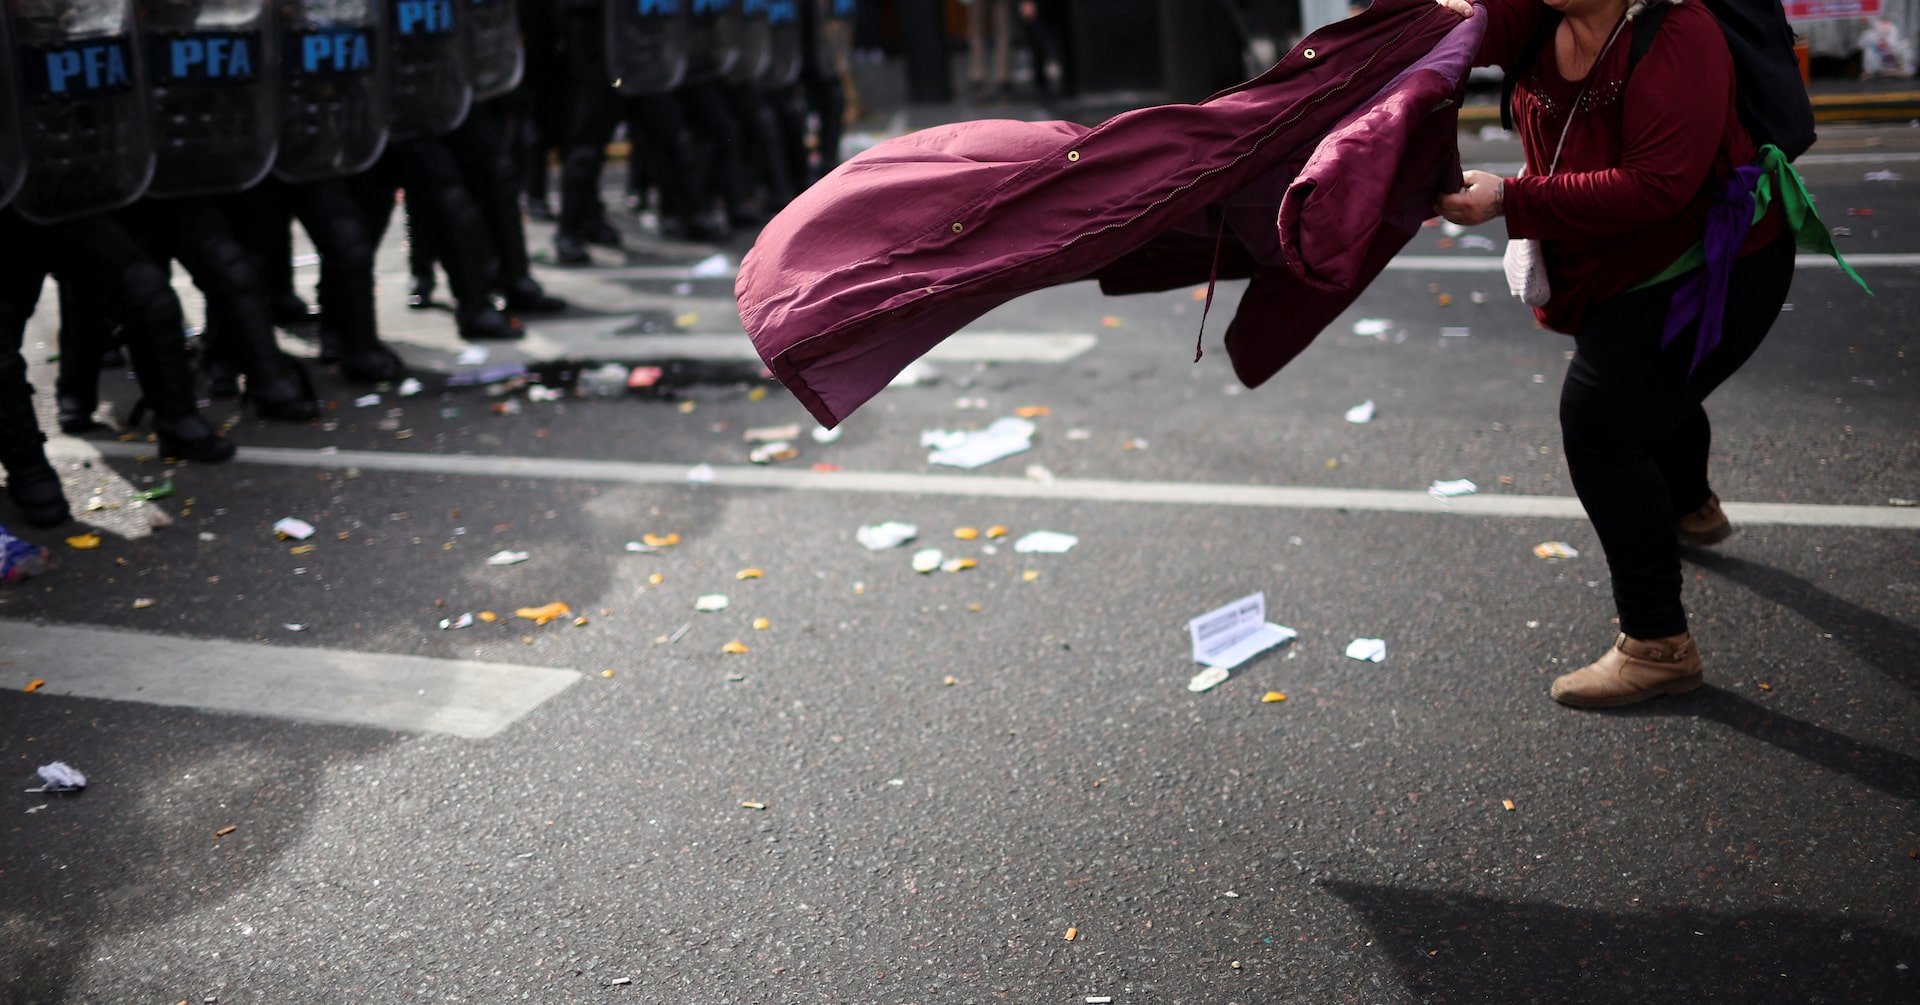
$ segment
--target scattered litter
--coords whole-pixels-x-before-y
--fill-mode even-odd
[[[844,427],[829,428],[822,426],[816,426],[811,432],[811,437],[816,443],[825,444],[834,442],[843,435]]]
[[[1015,416],[1028,419],[1050,415],[1050,408],[1046,406],[1025,406],[1015,409]]]
[[[1458,243],[1460,247],[1478,250],[1492,250],[1495,246],[1493,240],[1481,234],[1465,234],[1460,237]]]
[[[681,539],[677,533],[670,533],[663,535],[659,535],[651,533],[645,533],[641,539],[646,546],[657,548],[669,547],[679,544]]]
[[[64,762],[56,761],[39,767],[36,772],[43,783],[39,787],[25,790],[31,793],[72,793],[82,791],[88,783],[85,775]]]
[[[571,613],[571,608],[563,602],[553,602],[540,607],[519,608],[514,612],[517,617],[534,621],[538,625],[543,625],[551,621]]]
[[[712,483],[716,477],[716,470],[709,464],[702,463],[689,469],[686,475],[686,481],[700,483]]]
[[[1082,441],[1090,439],[1092,434],[1090,430],[1077,428],[1068,430],[1066,434],[1066,439],[1073,441]]]
[[[1050,484],[1055,481],[1055,477],[1051,470],[1042,465],[1034,464],[1027,467],[1024,473],[1027,479],[1043,484]]]
[[[1046,530],[1040,530],[1029,533],[1016,541],[1014,547],[1017,553],[1061,554],[1066,552],[1077,544],[1078,538],[1074,535]]]
[[[890,521],[881,524],[861,526],[855,535],[860,544],[872,551],[886,550],[897,547],[917,537],[917,526],[899,522]]]
[[[402,397],[413,397],[423,392],[424,386],[417,378],[409,377],[404,379],[397,389],[397,393]]]
[[[1113,1000],[1111,996],[1085,996],[1085,1002],[1089,1005],[1109,1005]]]
[[[929,573],[940,567],[943,560],[942,552],[938,549],[928,548],[916,552],[911,558],[911,566],[915,572],[924,574]]]
[[[1383,662],[1386,655],[1386,645],[1383,640],[1375,638],[1356,638],[1348,646],[1345,653],[1348,658],[1375,663]]]
[[[91,550],[99,548],[103,542],[97,533],[89,532],[79,535],[67,537],[65,541],[68,546],[76,550]]]
[[[977,528],[971,527],[960,527],[953,530],[953,537],[962,540],[973,540],[977,539],[981,536],[981,532]]]
[[[1024,570],[1022,573],[1022,581],[1030,583],[1036,581],[1040,576],[1039,570]]]
[[[462,350],[456,360],[457,365],[474,366],[485,364],[490,359],[490,351],[483,347],[469,347]]]
[[[799,451],[791,443],[782,441],[764,444],[750,451],[749,460],[756,464],[768,464],[793,459],[799,455]]]
[[[842,466],[835,463],[817,463],[810,466],[812,471],[823,473],[828,473],[837,472],[842,470]]]
[[[1376,406],[1374,400],[1370,399],[1361,404],[1349,408],[1345,413],[1345,420],[1350,423],[1357,424],[1365,424],[1370,422],[1374,419],[1376,412]]]
[[[464,613],[453,619],[440,619],[439,626],[442,630],[463,629],[471,626],[475,620],[474,615],[470,613]]]
[[[156,603],[153,598],[136,598],[130,606],[135,610],[152,608]]]
[[[1448,338],[1455,338],[1470,337],[1471,333],[1470,327],[1466,326],[1442,326],[1440,329],[1440,336]]]
[[[954,403],[954,407],[958,410],[983,410],[989,408],[989,401],[983,397],[960,397]]]
[[[801,427],[797,423],[788,425],[752,428],[745,431],[744,440],[751,443],[770,443],[798,439]]]
[[[283,630],[293,633],[298,633],[307,631],[311,626],[307,624],[297,623],[282,623]]]
[[[737,639],[724,644],[721,650],[723,654],[745,654],[751,651],[749,648]]]
[[[694,264],[691,270],[691,275],[695,278],[723,278],[731,275],[732,267],[724,254],[714,254]]]
[[[1888,506],[1904,508],[1920,506],[1920,500],[1898,497],[1890,497],[1888,500]]]
[[[1833,237],[1849,237],[1854,233],[1850,227],[1840,226],[1831,227]]]
[[[315,532],[315,528],[310,524],[296,518],[288,517],[277,521],[272,528],[280,537],[301,540],[305,540]]]
[[[1480,128],[1478,135],[1482,141],[1505,141],[1513,138],[1513,132],[1498,126],[1485,125]]]
[[[692,400],[683,400],[676,405],[676,410],[682,414],[690,414],[697,410],[697,402]]]
[[[1503,809],[1507,811],[1513,811],[1516,809],[1516,805],[1514,801],[1510,799],[1503,799],[1502,802]]]
[[[1069,927],[1064,934],[1064,941],[1074,941],[1077,937],[1078,931],[1077,927]]]
[[[752,620],[751,627],[755,630],[767,630],[770,626],[770,620],[763,617]]]
[[[1486,302],[1487,296],[1483,291],[1476,290],[1470,293],[1470,301],[1476,304],[1482,304]]]
[[[1277,703],[1287,701],[1287,695],[1277,691],[1269,691],[1263,695],[1261,701],[1264,703]]]
[[[697,312],[688,311],[679,314],[675,316],[674,321],[676,327],[683,329],[691,328],[699,324],[700,320],[700,316]]]
[[[1848,216],[1859,217],[1870,217],[1874,215],[1874,210],[1870,208],[1850,208],[1846,211]]]
[[[1103,328],[1116,329],[1122,327],[1124,322],[1120,317],[1110,315],[1101,317],[1101,324]]]
[[[1003,525],[994,525],[985,530],[985,536],[991,539],[997,539],[1005,536],[1009,533],[1009,529]]]
[[[915,360],[905,367],[889,381],[887,387],[910,387],[935,382],[938,378],[938,372],[931,366],[920,360]]]
[[[972,469],[1031,448],[1035,425],[1027,419],[1008,417],[994,421],[987,429],[956,434],[938,430],[923,433],[921,445],[938,447],[928,457],[928,463]]]
[[[1564,542],[1558,541],[1549,541],[1537,545],[1533,548],[1533,552],[1537,557],[1545,559],[1569,559],[1579,557],[1580,552],[1572,546]]]
[[[1149,441],[1143,438],[1134,438],[1123,441],[1121,445],[1123,450],[1145,450],[1149,448]]]
[[[956,557],[943,562],[940,567],[944,572],[955,573],[977,567],[977,561],[969,557]]]
[[[487,564],[491,566],[507,566],[522,563],[529,559],[529,552],[516,552],[508,550],[502,550],[487,558]]]
[[[1296,630],[1266,621],[1264,592],[1257,592],[1190,620],[1189,625],[1194,661],[1220,672],[1219,680],[1196,688],[1207,674],[1198,675],[1188,686],[1191,691],[1205,690],[1225,679],[1225,674],[1251,657],[1297,637]]]
[[[1445,307],[1450,306],[1452,302],[1452,296],[1448,293],[1440,293],[1437,298],[1438,306]]]
[[[364,408],[376,406],[380,404],[382,399],[379,394],[371,393],[355,398],[355,407]]]
[[[541,385],[534,385],[526,389],[528,400],[532,402],[550,402],[559,400],[564,396],[560,390]]]
[[[46,681],[40,678],[36,678],[23,687],[23,692],[30,693],[37,691],[45,685]]]
[[[1889,170],[1879,170],[1867,172],[1863,175],[1863,181],[1870,182],[1897,182],[1902,180],[1902,176],[1896,172]]]
[[[1207,691],[1229,679],[1231,671],[1227,667],[1210,666],[1191,679],[1187,687],[1190,692],[1198,693]]]
[[[1456,480],[1436,480],[1428,488],[1428,493],[1438,498],[1449,498],[1477,493],[1477,487],[1472,481],[1465,479]]]
[[[237,831],[237,826],[229,825],[216,831],[214,835],[217,838],[226,836]]]
[[[653,573],[648,578],[649,584],[655,586],[661,585],[664,581],[664,576],[660,573]]]
[[[764,575],[763,570],[756,568],[748,568],[740,570],[736,574],[736,580],[762,579]]]
[[[499,617],[497,613],[490,611],[481,611],[477,616],[478,620],[485,623],[493,623],[497,621]]]
[[[613,986],[625,985],[630,984],[632,979],[629,977],[618,977],[610,980],[609,984]]]
[[[720,594],[700,595],[696,600],[694,605],[697,611],[706,612],[718,612],[729,606],[730,600],[726,595]]]
[[[136,493],[137,497],[144,500],[151,501],[172,496],[175,491],[175,487],[170,478],[165,480],[159,485]]]
[[[615,675],[615,671],[610,668],[602,670],[601,677],[605,679],[612,679]]]
[[[645,544],[639,541],[628,541],[625,545],[625,550],[630,553],[654,553],[659,551],[660,547]]]
[[[1377,337],[1385,335],[1392,328],[1392,323],[1389,319],[1377,318],[1363,318],[1356,321],[1353,325],[1353,333],[1360,336]]]

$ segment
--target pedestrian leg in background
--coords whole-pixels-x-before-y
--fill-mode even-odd
[[[233,455],[235,447],[197,412],[193,366],[185,341],[183,312],[163,269],[149,258],[136,241],[112,218],[103,215],[42,227],[30,227],[27,246],[8,242],[7,246],[40,248],[58,283],[74,286],[76,296],[101,305],[106,314],[121,325],[142,395],[126,422],[135,427],[148,418],[163,450],[169,457],[208,462],[224,461]]]
[[[475,104],[463,124],[442,138],[457,164],[467,190],[480,211],[497,257],[489,286],[503,297],[510,314],[551,314],[566,310],[566,301],[548,295],[531,274],[512,154],[500,122],[502,98]]]
[[[45,436],[40,427],[32,401],[34,390],[27,380],[27,366],[21,351],[26,324],[41,294],[45,273],[44,263],[27,261],[27,255],[12,254],[0,266],[0,467],[5,470],[7,495],[29,524],[44,527],[55,526],[70,519],[70,510],[58,475],[44,453]],[[0,210],[0,247],[28,248],[26,225],[13,213]]]
[[[1681,279],[1624,295],[1592,308],[1582,325],[1563,388],[1560,415],[1569,473],[1606,554],[1620,626],[1614,647],[1597,662],[1554,681],[1554,700],[1580,707],[1612,707],[1697,688],[1702,682],[1700,661],[1682,602],[1678,516],[1700,507],[1711,495],[1707,475],[1710,430],[1701,402],[1759,348],[1783,304],[1793,272],[1794,245],[1790,233],[1734,264],[1720,344],[1690,372],[1698,324],[1686,328],[1664,350],[1660,345],[1669,302]]]

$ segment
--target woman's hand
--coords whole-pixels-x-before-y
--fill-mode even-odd
[[[1503,178],[1484,171],[1470,170],[1463,173],[1463,188],[1460,192],[1441,196],[1435,206],[1436,213],[1450,222],[1465,226],[1471,226],[1486,222],[1503,214]]]
[[[1470,18],[1472,14],[1472,5],[1466,0],[1435,0],[1439,5],[1452,10],[1463,18]]]

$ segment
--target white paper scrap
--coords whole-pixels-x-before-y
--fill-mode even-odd
[[[1372,421],[1376,413],[1376,406],[1374,400],[1370,399],[1345,411],[1345,420],[1350,423],[1357,424],[1365,424]]]
[[[1383,639],[1372,638],[1355,638],[1346,649],[1346,656],[1352,659],[1376,663],[1383,662],[1386,656],[1386,645]]]
[[[423,389],[423,385],[417,378],[409,377],[403,380],[398,389],[398,394],[403,397],[411,397],[420,394]]]
[[[274,524],[273,529],[277,533],[293,539],[304,540],[314,535],[315,529],[311,524],[296,518],[288,517],[280,520]]]
[[[964,433],[956,440],[943,436],[935,451],[928,456],[929,463],[972,469],[1032,448],[1031,439],[1036,427],[1032,422],[1016,417],[1007,417],[995,421],[986,429]],[[923,434],[923,445],[927,445],[928,434]]]
[[[715,469],[709,464],[702,463],[689,469],[686,475],[686,481],[700,483],[710,483],[714,481],[716,476]]]
[[[487,558],[487,564],[491,566],[507,566],[522,563],[529,559],[529,552],[516,552],[508,550],[502,550]]]
[[[355,399],[355,406],[361,408],[377,406],[381,403],[381,397],[377,394],[370,393]]]
[[[1296,638],[1298,634],[1293,629],[1266,622],[1264,592],[1258,592],[1190,620],[1189,629],[1193,644],[1193,661],[1229,671],[1260,652]]]
[[[458,365],[474,366],[486,363],[490,357],[490,350],[484,347],[469,347],[462,350],[458,356],[456,361]]]
[[[1187,687],[1189,691],[1197,693],[1207,691],[1230,678],[1230,669],[1222,666],[1210,666],[1191,679]]]
[[[1477,487],[1472,481],[1465,479],[1455,480],[1436,480],[1428,488],[1429,494],[1441,498],[1447,498],[1473,494],[1477,492]]]
[[[84,774],[64,762],[56,761],[39,767],[36,772],[42,781],[41,788],[25,790],[31,792],[51,792],[74,791],[85,788],[87,780]]]
[[[696,610],[703,612],[717,612],[725,609],[731,603],[726,595],[718,594],[700,595],[695,602]]]
[[[912,557],[911,566],[915,572],[924,574],[929,573],[939,568],[943,560],[942,550],[935,548],[928,548],[917,551]]]
[[[475,620],[474,616],[471,612],[461,614],[458,618],[450,619],[441,619],[438,626],[443,630],[463,629],[471,626]]]
[[[1035,553],[1054,554],[1065,553],[1077,544],[1078,538],[1070,534],[1045,530],[1030,532],[1015,542],[1015,551],[1019,553]]]
[[[1355,322],[1353,326],[1354,335],[1377,337],[1383,335],[1392,328],[1391,320],[1380,318],[1364,318]]]
[[[903,544],[917,536],[917,526],[895,521],[890,521],[875,525],[864,525],[857,530],[856,538],[864,547],[874,551],[887,550]]]
[[[772,443],[797,439],[801,428],[797,423],[782,426],[760,427],[747,429],[744,434],[744,441],[751,443]]]

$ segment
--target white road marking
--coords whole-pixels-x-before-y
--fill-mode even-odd
[[[1479,255],[1440,256],[1434,255],[1403,255],[1393,258],[1385,268],[1398,271],[1481,272],[1499,272],[1504,269],[1500,256]],[[1846,262],[1857,270],[1875,268],[1920,268],[1920,254],[1887,253],[1845,255]],[[1825,268],[1838,269],[1838,265],[1830,256],[1803,254],[1795,256],[1796,268]]]
[[[475,739],[489,738],[581,678],[581,673],[565,669],[188,638],[103,628],[43,625],[0,619],[0,660],[15,678],[45,678],[40,693],[194,708],[278,718],[414,732],[435,732]]]
[[[633,316],[542,323],[530,326],[527,340],[517,348],[528,358],[549,359],[566,357],[608,359],[688,359],[759,362],[761,358],[743,331],[736,334],[709,332],[701,333],[621,335],[611,334],[639,320]],[[1093,348],[1098,342],[1097,335],[1081,333],[962,332],[935,346],[924,358],[935,362],[1065,363]]]
[[[854,471],[823,472],[752,465],[714,466],[711,484],[724,487],[858,493],[1244,507],[1272,509],[1338,509],[1514,518],[1585,519],[1577,498],[1480,494],[1440,500],[1423,490],[1338,489],[1187,482],[1139,482],[1062,478],[1049,483],[1013,477]],[[658,485],[686,485],[689,465],[527,457],[343,451],[328,453],[290,448],[240,447],[237,462],[328,469],[356,468],[420,474],[590,481]],[[1920,530],[1920,508],[1901,507],[1724,502],[1723,507],[1734,521],[1746,524]],[[143,451],[141,445],[105,442],[94,444],[103,455],[129,456]]]

